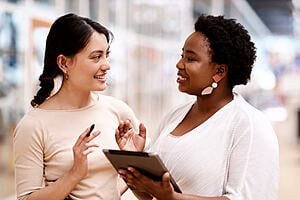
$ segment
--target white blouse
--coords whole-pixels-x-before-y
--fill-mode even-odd
[[[234,100],[227,104],[206,121],[189,132],[181,136],[175,136],[170,134],[183,119],[193,105],[194,100],[176,108],[167,115],[162,122],[158,131],[152,140],[151,151],[158,153],[173,177],[183,192],[183,193],[209,197],[220,196],[225,196],[232,200],[256,200],[260,199],[269,200],[273,200],[277,199],[279,176],[279,160],[278,143],[277,138],[269,121],[264,117],[262,113],[249,104],[239,95],[235,93]]]

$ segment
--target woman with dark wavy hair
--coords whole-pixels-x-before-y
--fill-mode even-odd
[[[18,199],[37,200],[81,199],[98,200],[113,200],[120,199],[120,193],[117,188],[118,175],[100,149],[107,148],[118,149],[115,139],[115,131],[121,120],[130,119],[137,130],[138,122],[132,110],[122,101],[112,97],[94,92],[106,90],[106,74],[110,67],[109,59],[110,45],[113,36],[110,31],[100,24],[90,19],[73,14],[67,14],[57,19],[52,25],[47,37],[43,71],[40,77],[40,88],[31,102],[32,108],[22,119],[16,127],[14,135],[14,146],[16,189]],[[58,91],[54,91],[54,78],[63,77],[62,83]]]
[[[176,107],[165,116],[158,129],[157,134],[153,135],[149,152],[157,152],[170,172],[162,175],[162,181],[152,180],[137,170],[131,167],[126,170],[120,170],[119,173],[140,199],[150,199],[154,198],[162,200],[216,200],[220,199],[241,200],[277,200],[279,174],[278,143],[277,138],[270,123],[261,112],[244,100],[241,95],[232,90],[236,85],[245,84],[249,81],[253,65],[256,58],[256,49],[247,30],[233,19],[227,19],[222,16],[211,16],[201,15],[195,23],[195,31],[186,40],[183,46],[181,58],[176,65],[178,77],[177,81],[179,90],[195,97],[190,101]],[[122,124],[117,132],[117,140],[126,143],[123,135],[128,134],[121,129],[131,124]],[[170,182],[170,173],[181,189],[182,193],[175,192]]]

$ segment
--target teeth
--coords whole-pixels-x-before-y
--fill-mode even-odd
[[[179,75],[178,74],[178,79],[182,81],[184,81],[188,79],[183,77]]]
[[[99,79],[105,79],[105,75],[95,75],[94,78]]]

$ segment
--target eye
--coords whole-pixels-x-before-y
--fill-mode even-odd
[[[94,60],[100,60],[101,56],[102,55],[97,55],[91,58]]]
[[[107,51],[106,56],[107,59],[109,57],[111,52],[109,51]]]
[[[186,59],[188,62],[192,62],[196,60],[195,59],[191,57],[187,57]]]

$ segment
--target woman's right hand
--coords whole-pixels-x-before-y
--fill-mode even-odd
[[[91,128],[87,128],[79,137],[73,147],[73,155],[74,161],[73,166],[70,172],[72,175],[72,177],[76,178],[78,181],[82,179],[87,176],[88,172],[88,161],[87,156],[94,151],[92,147],[98,147],[100,146],[92,142],[92,140],[100,134],[100,130],[95,131],[89,136],[87,136]]]

